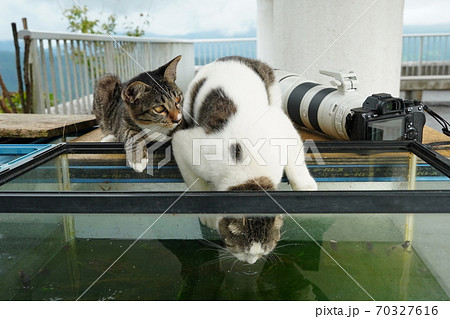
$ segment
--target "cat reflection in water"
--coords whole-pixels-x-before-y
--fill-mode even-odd
[[[302,140],[288,117],[281,108],[281,92],[271,67],[261,61],[240,57],[225,57],[205,66],[196,74],[187,91],[183,108],[185,122],[183,127],[174,133],[172,141],[173,153],[184,180],[191,190],[238,191],[272,191],[277,189],[284,171],[293,190],[317,190],[316,183],[310,174],[305,163]],[[218,230],[228,250],[237,258],[248,263],[254,263],[261,257],[270,253],[280,239],[281,217],[270,217],[236,218],[216,216],[202,221],[208,226]]]
[[[283,218],[280,214],[274,217],[259,217],[255,216],[243,217],[227,217],[210,215],[210,216],[200,218],[200,221],[207,226],[218,231],[225,245],[227,251],[239,260],[247,262],[249,264],[253,264],[259,259],[268,255],[273,251],[281,237],[280,231],[283,224]]]

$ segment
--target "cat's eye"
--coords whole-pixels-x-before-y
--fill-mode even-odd
[[[163,113],[161,112],[165,111],[165,107],[163,106],[157,106],[153,108],[154,111],[158,113]]]

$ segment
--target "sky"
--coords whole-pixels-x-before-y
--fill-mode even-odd
[[[229,37],[247,33],[256,28],[256,16],[257,0],[74,0],[0,0],[0,40],[8,40],[12,39],[10,22],[17,22],[18,30],[22,28],[21,17],[27,17],[29,28],[35,30],[61,32],[67,32],[68,21],[63,17],[63,11],[72,7],[76,3],[87,6],[90,15],[95,19],[104,20],[111,14],[117,14],[117,29],[119,33],[124,32],[124,24],[128,21],[143,21],[139,14],[144,12],[144,18],[150,22],[145,30],[147,34],[157,34],[163,36],[185,35],[191,33],[214,32]],[[450,0],[405,0],[404,19],[404,25],[450,24]]]

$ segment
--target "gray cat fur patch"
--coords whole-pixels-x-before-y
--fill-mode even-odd
[[[222,130],[225,126],[229,120],[237,111],[236,105],[234,103],[225,93],[222,88],[217,88],[212,90],[211,90],[202,102],[199,112],[198,121],[199,125],[203,127],[208,135],[209,134]]]

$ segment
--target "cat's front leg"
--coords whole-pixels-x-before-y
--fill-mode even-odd
[[[137,172],[143,172],[147,168],[148,160],[148,153],[145,136],[141,136],[137,133],[125,141],[125,146],[127,166],[129,166]]]
[[[288,179],[292,189],[296,191],[314,191],[318,190],[318,188],[317,184],[310,174],[308,170],[304,170],[299,170],[299,172],[296,172],[294,177],[286,171],[286,175],[291,175],[290,179],[288,176]]]
[[[101,139],[101,142],[115,142],[116,140],[115,136],[111,134],[110,134],[106,136]]]
[[[146,143],[144,142],[137,144],[135,144],[131,147],[125,147],[126,151],[127,165],[134,169],[137,172],[143,172],[147,167],[148,161],[148,157]]]
[[[285,172],[290,184],[291,188],[296,191],[316,191],[318,188],[317,183],[311,175],[308,169],[305,161],[305,157],[301,141],[299,146],[290,148],[290,152],[288,154],[288,163],[285,167]]]
[[[210,185],[200,176],[196,173],[194,169],[193,150],[192,142],[195,138],[199,138],[195,134],[198,130],[189,129],[177,131],[173,136],[172,141],[173,153],[179,169],[184,181],[191,191],[210,191]]]

